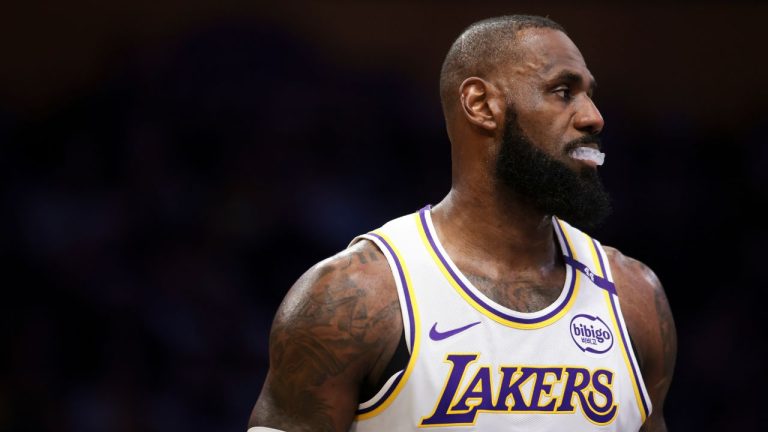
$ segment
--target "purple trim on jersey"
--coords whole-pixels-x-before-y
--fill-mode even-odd
[[[584,264],[570,257],[564,257],[566,263],[577,269],[587,276],[593,284],[607,291],[612,294],[616,294],[615,285],[607,279],[599,276],[593,272]],[[605,270],[603,267],[603,273]]]
[[[382,405],[386,401],[387,401],[396,388],[403,377],[405,373],[402,369],[399,376],[394,380],[385,393],[378,401],[369,407],[362,409],[356,410],[356,415],[362,415],[370,412],[376,409]]]
[[[429,243],[436,255],[453,279],[470,298],[482,307],[500,318],[517,323],[524,324],[532,324],[544,321],[554,316],[562,310],[570,301],[575,289],[576,275],[572,272],[571,282],[566,297],[555,309],[543,316],[534,318],[523,318],[510,315],[497,310],[477,296],[474,292],[467,287],[452,268],[437,246],[426,220],[426,211],[432,207],[428,205],[421,209],[419,213],[421,223]]]
[[[398,273],[404,292],[404,296],[409,316],[410,340],[410,346],[413,347],[415,342],[415,324],[413,308],[410,296],[410,290],[399,258],[389,243],[380,235],[373,233],[368,233],[372,236],[381,241],[390,253],[397,268]]]
[[[646,400],[641,389],[640,377],[637,366],[633,360],[629,343],[624,336],[624,329],[619,318],[618,310],[614,296],[609,296],[611,300],[611,304],[614,315],[620,328],[619,330],[623,343],[624,349],[632,367],[632,375],[639,392],[646,418],[650,415]],[[606,265],[600,252],[599,245],[596,240],[591,239],[597,253],[599,263],[602,273],[605,277],[605,282],[609,283],[611,287],[610,293],[618,297],[618,295],[614,284],[607,279],[608,275]]]
[[[372,232],[368,234],[380,241],[386,248],[392,257],[397,269],[398,274],[403,290],[409,319],[410,337],[410,345],[413,349],[415,342],[415,319],[413,307],[411,302],[410,291],[399,257],[394,251],[390,244],[380,235]],[[376,409],[385,402],[397,387],[404,375],[404,370],[392,383],[382,397],[374,404],[366,408],[357,410],[355,414],[360,415],[365,414]]]
[[[619,327],[619,333],[621,336],[625,353],[631,365],[633,378],[637,387],[645,414],[646,419],[650,414],[642,389],[643,388],[638,371],[632,356],[629,343],[624,335],[624,328],[621,322],[615,300],[618,296],[609,295],[614,316]]]

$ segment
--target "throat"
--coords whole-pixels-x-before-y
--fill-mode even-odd
[[[464,272],[466,276],[475,287],[490,299],[500,305],[515,311],[528,313],[540,311],[554,303],[561,294],[565,283],[565,271],[559,271],[545,279],[529,277],[525,275],[509,278],[493,278],[472,272]]]

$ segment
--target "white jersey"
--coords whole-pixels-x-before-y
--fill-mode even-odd
[[[605,252],[600,243],[555,217],[553,224],[567,265],[565,283],[560,297],[543,310],[531,313],[518,312],[497,304],[482,293],[462,274],[442,247],[431,221],[430,210],[427,206],[418,213],[399,218],[368,234],[358,237],[372,240],[386,256],[395,278],[401,305],[406,342],[411,355],[406,368],[392,376],[373,398],[359,405],[351,431],[412,431],[422,428],[456,431],[637,431],[650,413],[651,405],[629,339]]]

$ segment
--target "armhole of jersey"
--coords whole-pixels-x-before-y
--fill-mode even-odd
[[[356,414],[356,420],[364,420],[374,417],[386,409],[392,402],[403,388],[414,367],[420,341],[418,335],[419,321],[414,297],[411,292],[412,286],[407,268],[396,248],[383,232],[374,231],[357,237],[349,244],[351,245],[362,239],[371,241],[379,248],[386,258],[390,267],[396,284],[403,322],[404,333],[407,349],[410,355],[405,369],[398,371],[391,376],[373,398],[359,404]]]
[[[409,354],[413,353],[411,329],[411,317],[408,309],[402,282],[396,261],[397,259],[382,242],[386,241],[378,238],[372,233],[357,236],[350,244],[350,246],[363,239],[371,241],[386,257],[396,285],[402,318],[406,344]]]
[[[632,384],[643,424],[652,411],[652,404],[643,380],[633,345],[625,322],[621,310],[618,294],[605,291],[604,294],[606,299],[607,307],[611,314],[614,328],[619,337],[622,353]],[[598,262],[606,279],[613,283],[612,273],[608,262],[607,255],[599,242],[592,238],[593,246],[598,258]]]

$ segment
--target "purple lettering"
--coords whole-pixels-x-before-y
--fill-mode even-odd
[[[586,402],[583,391],[589,384],[590,380],[590,371],[584,368],[576,368],[570,367],[566,369],[567,378],[562,398],[560,404],[557,408],[557,412],[570,412],[574,410],[573,401],[573,396],[578,396],[581,406],[584,406]]]
[[[426,425],[450,423],[459,423],[472,422],[477,412],[472,412],[461,414],[448,414],[450,404],[457,392],[462,378],[468,365],[477,359],[478,354],[453,354],[446,357],[447,361],[453,363],[446,385],[443,391],[434,413],[429,417],[422,420],[421,425]]]
[[[513,375],[521,368],[515,367],[501,367],[502,379],[496,405],[493,409],[501,411],[511,410],[512,411],[525,411],[529,410],[522,395],[520,387],[536,370],[532,368],[523,368],[520,375],[513,381]],[[507,405],[507,399],[512,396],[513,402],[512,406]]]
[[[554,374],[556,378],[555,382],[560,380],[562,373],[562,368],[536,368],[536,379],[531,398],[531,410],[540,411],[554,411],[555,409],[556,397],[549,401],[550,402],[543,406],[540,405],[542,393],[546,395],[550,394],[552,390],[552,383],[545,383],[545,379],[548,373]]]
[[[582,403],[582,408],[586,416],[595,423],[602,424],[608,423],[613,420],[617,412],[617,406],[613,402],[613,395],[611,387],[613,378],[613,373],[606,370],[598,369],[593,373],[591,382],[594,391],[589,392],[588,400],[587,404]],[[596,403],[595,396],[595,392],[601,394],[606,400],[602,406]],[[606,377],[606,384],[599,380],[601,376]]]
[[[492,387],[489,367],[486,366],[479,369],[463,394],[455,405],[451,407],[451,411],[466,411],[471,409],[473,413],[479,409],[494,409],[493,404]],[[471,408],[468,402],[471,399],[480,399],[480,404],[474,404]]]

